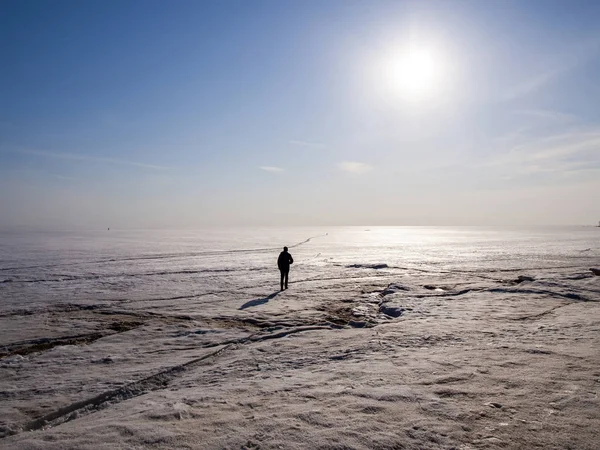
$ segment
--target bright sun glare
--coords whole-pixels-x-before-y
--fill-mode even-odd
[[[415,46],[411,46],[403,51],[390,56],[385,68],[386,83],[391,91],[398,94],[407,99],[420,100],[433,95],[437,92],[440,86],[440,77],[441,65],[439,60],[431,50]]]

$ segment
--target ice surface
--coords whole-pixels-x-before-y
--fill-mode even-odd
[[[13,233],[0,236],[0,444],[2,448],[333,448],[597,448],[600,413],[600,278],[589,269],[600,267],[600,234],[597,228],[515,229],[473,228],[331,227],[327,228],[265,228],[188,231],[110,231],[83,233]],[[294,258],[288,290],[280,292],[276,257],[285,244]]]

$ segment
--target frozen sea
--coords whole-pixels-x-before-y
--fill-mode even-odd
[[[237,228],[178,231],[9,232],[0,235],[0,446],[15,448],[516,448],[537,445],[555,449],[574,441],[576,448],[594,448],[599,416],[600,280],[589,268],[600,268],[600,227],[531,228],[447,227],[299,227],[295,228]],[[285,244],[294,258],[288,291],[280,292],[276,258]]]
[[[267,294],[278,287],[277,256],[285,244],[296,260],[290,280],[299,290],[313,279],[336,278],[362,279],[382,275],[352,265],[387,264],[384,275],[404,274],[408,271],[427,271],[433,276],[450,271],[486,275],[496,271],[582,268],[597,265],[600,257],[600,228],[590,227],[525,229],[409,227],[331,227],[327,228],[271,228],[183,231],[105,231],[70,233],[13,233],[0,235],[0,300],[2,309],[27,308],[61,303],[138,302],[140,307],[156,298],[182,296],[176,303],[185,304],[184,297],[192,298],[215,291],[262,288]]]

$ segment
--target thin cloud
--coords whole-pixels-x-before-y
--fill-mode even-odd
[[[560,134],[539,138],[533,138],[514,146],[498,158],[482,166],[491,167],[503,167],[518,173],[524,174],[543,173],[541,172],[555,173],[595,171],[600,167],[600,155],[597,150],[600,145],[600,130],[573,130]]]
[[[284,169],[279,167],[271,166],[259,166],[260,169],[269,172],[276,173],[284,171]]]
[[[571,114],[564,113],[557,111],[552,110],[536,109],[530,109],[526,110],[516,110],[511,113],[520,116],[529,117],[543,121],[552,122],[568,123],[577,120],[577,117]]]
[[[299,140],[292,140],[288,142],[293,145],[298,146],[309,148],[321,149],[326,148],[326,145],[321,143],[310,142]]]
[[[593,38],[578,42],[568,48],[564,48],[560,55],[553,60],[548,68],[544,71],[533,75],[519,83],[513,86],[503,93],[500,98],[501,101],[509,101],[524,97],[541,89],[561,76],[579,67],[597,56],[600,52],[600,37],[595,36]]]
[[[518,117],[520,121],[523,125],[513,131],[506,134],[495,139],[495,144],[497,148],[505,149],[509,148],[514,150],[516,146],[520,146],[523,142],[530,143],[541,131],[545,133],[549,130],[556,132],[560,129],[565,129],[572,128],[578,121],[578,117],[572,114],[564,113],[559,111],[546,109],[520,109],[509,112],[514,116]],[[550,139],[556,139],[555,135]]]
[[[533,140],[525,144],[522,144],[512,149],[510,153],[532,160],[540,160],[557,157],[577,156],[577,155],[591,150],[595,151],[600,145],[600,130],[593,132],[572,132],[548,137],[537,140]]]
[[[339,169],[343,171],[356,174],[362,174],[372,170],[372,166],[364,163],[359,162],[355,162],[345,161],[347,162],[342,162],[338,164]]]
[[[112,158],[97,157],[93,156],[69,153],[59,153],[36,150],[18,150],[18,153],[21,153],[39,156],[58,159],[78,161],[106,163],[110,164],[123,165],[160,170],[166,170],[168,167],[143,163]]]
[[[505,101],[505,102],[517,99],[525,96],[538,90],[556,78],[558,75],[567,70],[566,68],[560,68],[556,69],[552,69],[529,78],[518,84],[508,89],[501,97],[501,101]]]

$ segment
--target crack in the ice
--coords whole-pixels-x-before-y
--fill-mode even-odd
[[[10,281],[15,284],[24,283],[54,283],[76,281],[103,280],[118,278],[136,278],[150,276],[178,275],[191,274],[220,273],[236,272],[236,270],[223,268],[224,269],[206,269],[190,270],[168,271],[150,272],[144,273],[122,274],[94,275],[84,275],[80,276],[74,275],[60,275],[62,274],[50,275],[57,278],[46,278],[26,280],[11,279]]]
[[[292,284],[319,281],[345,280],[355,280],[377,278],[386,278],[384,277],[390,278],[392,275],[383,273],[383,274],[376,273],[369,275],[363,276],[359,276],[325,277],[319,277],[309,278],[301,280],[297,280],[289,283]]]
[[[449,292],[441,294],[418,294],[412,296],[418,298],[439,298],[459,296],[467,294],[473,292],[478,292],[485,291],[485,288],[466,288],[468,289],[463,289],[459,291],[453,292]]]
[[[104,330],[78,335],[57,337],[55,338],[42,338],[31,340],[12,343],[0,347],[0,358],[3,358],[15,355],[24,355],[46,351],[58,346],[75,345],[87,345],[104,337],[131,330],[144,324],[143,322],[129,321],[113,322],[107,325]]]
[[[572,293],[561,293],[548,290],[538,289],[515,289],[501,288],[503,289],[495,288],[491,288],[487,289],[484,289],[488,292],[495,293],[503,293],[526,294],[534,294],[547,295],[551,297],[558,298],[566,298],[570,300],[575,300],[585,302],[593,302],[597,300],[588,299],[578,294]]]
[[[6,345],[0,347],[0,358],[16,355],[26,355],[31,353],[49,350],[57,346],[87,344],[99,339],[107,335],[106,333],[96,332],[72,336],[67,336],[55,338],[42,338],[28,341],[24,341]]]
[[[164,370],[138,381],[130,383],[117,389],[104,392],[86,400],[77,401],[33,421],[18,429],[9,430],[1,438],[27,431],[33,431],[52,427],[78,418],[87,413],[92,413],[107,405],[119,403],[155,390],[165,389],[180,373],[199,366],[206,360],[219,355],[236,344],[245,344],[286,337],[293,334],[309,331],[322,330],[331,330],[335,327],[318,325],[298,327],[274,333],[264,334],[255,333],[249,336],[216,344],[220,348],[210,353]]]
[[[525,320],[537,319],[544,316],[549,314],[560,308],[562,308],[574,304],[572,303],[564,303],[559,305],[558,305],[540,313],[523,316],[521,316],[513,319],[511,319],[516,321]]]
[[[26,431],[34,431],[57,425],[73,420],[77,418],[86,411],[90,413],[102,408],[110,402],[114,403],[118,403],[154,390],[165,388],[171,380],[177,376],[177,373],[196,366],[205,360],[218,355],[230,347],[230,345],[226,345],[220,349],[203,356],[173,367],[167,369],[138,381],[128,384],[117,389],[104,392],[91,398],[73,403],[48,414],[27,424],[19,430],[12,430],[7,434],[0,437],[4,437]]]
[[[566,269],[581,268],[581,265],[570,265],[568,266],[558,266],[538,267],[516,268],[509,268],[487,269],[483,269],[487,272],[491,273],[510,272],[534,271],[543,270]],[[482,271],[482,269],[470,270],[462,270],[458,269],[451,272],[458,273],[477,273]]]
[[[223,291],[218,291],[202,293],[185,295],[180,295],[171,297],[161,298],[134,299],[128,300],[129,299],[112,300],[114,301],[118,301],[122,304],[134,303],[147,302],[157,302],[177,300],[198,298],[207,296],[212,295],[217,295],[227,293],[234,293],[234,291],[228,290],[221,290]]]
[[[0,314],[0,318],[18,316],[28,316],[38,314],[60,312],[67,312],[77,310],[94,310],[107,307],[109,305],[103,304],[86,305],[76,304],[60,304],[54,305],[50,307],[42,307],[27,309],[18,309],[6,312],[7,313]]]
[[[311,241],[313,239],[319,237],[324,237],[328,235],[328,233],[323,234],[325,235],[320,235],[312,236],[303,241],[299,242],[288,247],[291,248],[295,248],[300,246]]]
[[[278,251],[279,247],[275,248],[240,249],[226,250],[216,250],[200,252],[179,253],[175,253],[123,258],[109,258],[91,261],[81,261],[73,263],[68,263],[48,264],[28,266],[0,268],[0,271],[19,270],[39,268],[60,267],[88,264],[99,264],[116,262],[131,261],[166,259],[217,255],[243,253],[261,253]],[[289,246],[289,248],[295,248],[309,242],[314,238],[327,236],[327,234],[312,236],[298,243]]]

